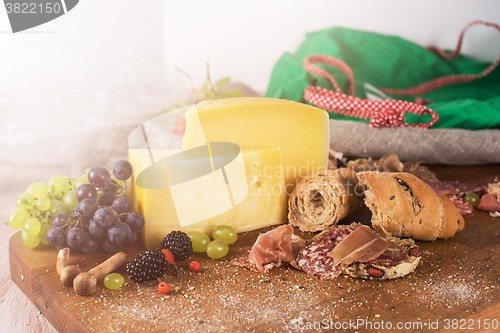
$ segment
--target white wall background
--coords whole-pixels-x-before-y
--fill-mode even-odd
[[[389,0],[332,0],[266,0],[243,1],[215,0],[168,1],[160,0],[82,0],[75,8],[60,18],[24,32],[12,34],[4,6],[0,8],[0,159],[17,164],[57,164],[71,161],[71,149],[83,139],[89,130],[97,126],[116,126],[135,123],[148,119],[186,93],[189,87],[184,77],[171,68],[178,67],[195,77],[205,78],[207,60],[211,67],[211,76],[214,80],[227,76],[244,83],[261,93],[265,92],[273,66],[284,52],[294,52],[304,39],[305,33],[334,26],[340,26],[402,36],[419,44],[453,48],[461,29],[470,21],[478,19],[500,23],[500,0],[425,0],[411,1]],[[474,26],[466,36],[463,50],[465,54],[486,61],[493,61],[500,52],[500,35],[491,29]]]

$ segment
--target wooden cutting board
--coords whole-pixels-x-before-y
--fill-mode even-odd
[[[466,219],[466,228],[452,239],[432,242],[417,242],[424,252],[421,262],[415,272],[406,277],[390,281],[368,281],[341,277],[335,280],[321,281],[293,268],[275,269],[267,273],[256,273],[230,265],[230,257],[239,247],[251,245],[262,230],[241,234],[237,243],[230,246],[230,253],[222,260],[211,260],[203,254],[193,254],[192,259],[200,262],[202,269],[195,274],[188,269],[189,260],[178,263],[180,276],[162,278],[171,285],[171,291],[164,296],[156,291],[158,281],[136,285],[130,282],[123,268],[118,271],[126,277],[127,285],[116,291],[107,290],[99,281],[97,293],[90,297],[77,296],[71,288],[62,286],[55,270],[57,251],[49,246],[40,246],[34,250],[23,247],[19,232],[11,238],[9,254],[11,277],[59,332],[185,332],[224,331],[285,332],[303,328],[347,330],[365,332],[401,329],[408,332],[463,331],[468,328],[477,331],[498,331],[500,327],[500,237],[499,232],[500,218],[493,218],[483,211]],[[500,172],[499,166],[432,168],[441,180],[457,180],[471,182],[491,182]],[[71,255],[70,264],[79,264],[82,270],[87,270],[106,259],[109,255],[99,253],[91,255]],[[371,215],[368,209],[364,208],[345,220],[346,224],[356,222],[369,223]],[[144,249],[138,245],[122,249],[128,254],[127,262]]]

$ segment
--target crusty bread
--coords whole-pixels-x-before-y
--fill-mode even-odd
[[[355,171],[349,168],[341,168],[343,169],[321,171],[310,174],[303,178],[298,184],[289,199],[289,210],[288,217],[290,224],[304,232],[312,232],[321,231],[336,223],[359,208],[362,202],[362,189],[356,188],[358,182]]]
[[[374,171],[358,172],[359,182],[365,186],[365,203],[372,212],[372,224],[382,226],[391,236],[410,237],[417,240],[432,241],[438,238],[446,239],[453,236],[458,231],[462,230],[464,226],[464,220],[451,200],[445,196],[438,196],[427,184],[417,177],[408,173],[389,173]]]

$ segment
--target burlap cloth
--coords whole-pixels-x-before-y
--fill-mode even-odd
[[[493,164],[500,163],[500,129],[477,130],[473,131],[460,129],[424,129],[402,128],[372,128],[367,124],[356,122],[330,120],[330,147],[336,151],[341,152],[346,156],[353,157],[371,157],[376,158],[394,153],[398,154],[401,161],[410,161],[414,162],[423,161],[428,164],[463,165]]]

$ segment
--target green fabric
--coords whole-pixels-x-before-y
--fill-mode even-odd
[[[286,53],[280,58],[273,70],[266,97],[281,98],[305,103],[303,93],[305,88],[313,84],[333,90],[333,86],[328,80],[306,72],[302,66],[304,58],[313,54],[325,54],[341,59],[351,67],[356,81],[356,97],[367,98],[365,82],[377,88],[408,88],[444,75],[463,74],[479,74],[489,65],[468,59],[462,56],[452,60],[444,59],[437,54],[411,42],[398,37],[336,27],[325,30],[306,34],[306,39],[294,55]],[[433,102],[429,107],[439,114],[439,121],[432,127],[473,129],[490,128],[500,128],[500,67],[485,77],[467,84],[457,84],[439,89],[419,96]],[[338,69],[325,65],[319,65],[331,73],[345,94],[349,92],[349,84],[347,76]],[[430,122],[431,115],[419,116],[406,112],[406,122],[411,123]],[[368,124],[369,120],[349,117],[330,112],[330,119],[362,121]],[[404,96],[390,95],[391,98],[413,102],[416,96]]]

